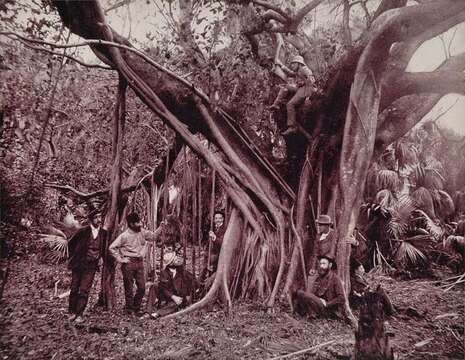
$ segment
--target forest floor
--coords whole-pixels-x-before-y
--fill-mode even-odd
[[[334,320],[308,320],[291,316],[284,305],[272,314],[267,314],[260,305],[244,302],[235,304],[229,315],[218,305],[172,321],[143,319],[122,313],[123,294],[119,267],[117,271],[117,283],[118,309],[112,312],[103,312],[94,306],[100,284],[98,280],[94,285],[83,324],[75,325],[67,320],[67,297],[57,297],[68,289],[70,276],[64,265],[51,266],[39,263],[34,256],[27,259],[11,260],[9,277],[0,306],[0,359],[223,359],[268,359],[311,347],[318,344],[335,341],[315,352],[291,358],[334,359],[349,359],[354,343],[354,331],[347,323]],[[400,281],[379,275],[374,281],[381,283],[391,297],[398,313],[388,321],[395,334],[392,341],[398,359],[464,359],[464,287],[455,287],[445,292],[434,280],[416,280]]]

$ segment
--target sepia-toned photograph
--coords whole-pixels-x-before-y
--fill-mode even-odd
[[[184,359],[253,360],[309,359],[370,360],[465,360],[465,0],[0,0],[0,360],[180,360]]]

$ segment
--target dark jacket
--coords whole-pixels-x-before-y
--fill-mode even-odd
[[[90,241],[92,241],[92,233],[90,225],[88,225],[78,230],[71,238],[68,243],[68,251],[69,255],[68,268],[71,269],[76,269],[80,267],[96,266],[96,262],[90,263],[86,262],[86,257],[89,247]],[[102,228],[100,228],[98,236],[100,243],[100,257],[103,257],[105,253],[105,248],[108,237],[108,232]]]
[[[368,288],[369,288],[369,284],[368,283],[364,277],[360,275],[352,274],[351,277],[351,294],[354,295],[359,296],[363,295]]]
[[[216,239],[213,243],[212,241],[212,254],[219,256],[220,250],[221,252],[221,247],[223,242],[223,238],[226,230],[226,226],[224,224],[215,231]]]
[[[174,295],[182,297],[185,302],[187,297],[191,297],[197,287],[196,281],[194,277],[191,273],[180,266],[177,270],[176,274],[173,278],[172,272],[168,269],[163,270],[160,275],[159,288],[161,300],[171,301],[171,296]]]
[[[336,247],[336,237],[337,235],[335,230],[331,229],[328,234],[326,238],[324,240],[320,241],[321,235],[318,235],[315,244],[315,254],[317,258],[321,256],[326,256],[335,259]]]
[[[316,279],[313,285],[311,292],[315,295],[325,300],[326,301],[328,310],[335,310],[343,306],[345,300],[342,282],[334,271],[330,271],[324,276],[319,275]]]

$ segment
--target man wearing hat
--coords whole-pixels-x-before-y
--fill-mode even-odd
[[[105,248],[105,244],[108,234],[106,230],[102,228],[102,217],[98,210],[93,210],[88,215],[89,225],[85,226],[77,231],[70,239],[68,243],[68,248],[69,258],[68,267],[72,272],[71,286],[69,300],[69,306],[70,320],[79,323],[83,321],[82,316],[88,301],[89,292],[92,286],[95,274],[97,270],[99,259],[104,256]]]
[[[337,241],[336,237],[337,235],[335,230],[331,228],[332,224],[332,220],[330,216],[325,214],[323,215],[319,215],[317,221],[317,236],[314,247],[314,252],[317,258],[322,256],[326,256],[332,259],[335,259],[336,251],[336,243]],[[313,263],[310,269],[313,270],[315,269],[316,263]],[[336,268],[336,264],[334,262],[334,269]]]
[[[182,257],[177,256],[175,252],[169,252],[164,254],[163,260],[164,268],[161,273],[158,288],[158,302],[159,306],[163,303],[165,304],[160,307],[158,311],[151,314],[151,318],[156,318],[170,314],[191,303],[193,294],[198,286],[194,277],[191,273],[184,269]]]
[[[311,318],[322,317],[337,317],[343,310],[345,299],[342,281],[333,270],[334,263],[334,259],[328,256],[318,256],[318,275],[310,289],[306,291],[302,290],[297,290],[292,297],[294,311],[302,315],[307,315]]]
[[[276,63],[276,73],[287,82],[289,76],[295,78],[295,83],[289,81],[285,86],[281,88],[276,99],[270,109],[278,109],[280,105],[289,92],[296,92],[286,106],[287,112],[287,129],[281,134],[285,135],[289,135],[297,131],[296,114],[296,107],[302,103],[306,98],[311,96],[316,89],[314,85],[315,79],[312,71],[306,64],[303,57],[299,55],[291,57],[289,68],[279,62]]]
[[[153,242],[158,241],[165,225],[165,222],[154,232],[142,228],[140,218],[137,213],[133,212],[127,215],[126,219],[128,227],[124,232],[120,234],[110,246],[109,251],[118,262],[122,264],[121,269],[123,277],[124,290],[125,294],[125,309],[130,312],[134,311],[136,314],[140,314],[140,309],[145,292],[145,281],[144,258],[146,250],[146,242],[149,241]],[[133,296],[133,287],[135,281],[136,287],[136,292]]]

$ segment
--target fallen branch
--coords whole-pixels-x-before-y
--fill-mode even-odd
[[[336,340],[331,340],[311,347],[284,355],[279,356],[268,359],[271,360],[277,360],[289,358],[296,355],[299,355],[310,352],[313,352],[336,342]]]

